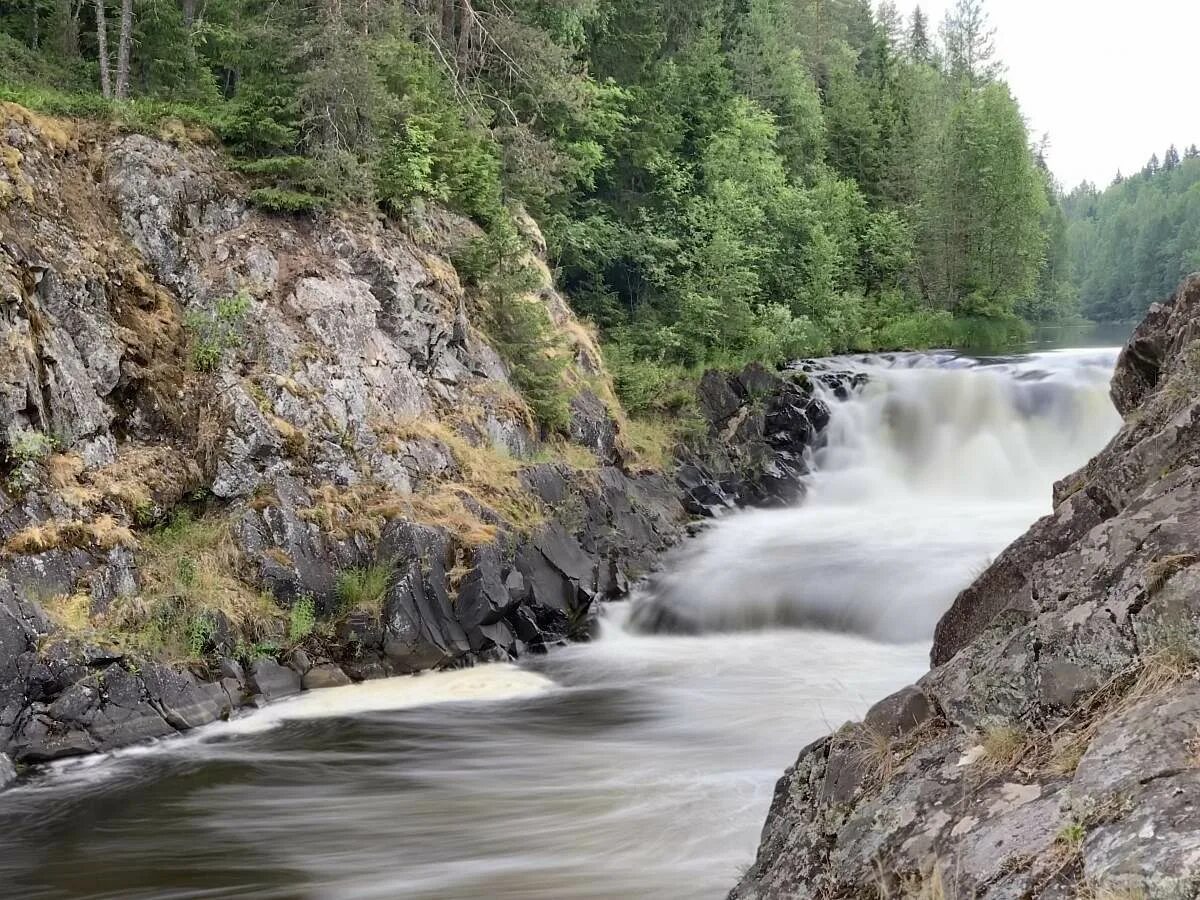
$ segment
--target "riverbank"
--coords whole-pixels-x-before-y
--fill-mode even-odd
[[[253,208],[218,152],[185,134],[156,138],[40,116],[8,103],[1,109],[12,164],[2,171],[12,192],[0,209],[0,342],[9,350],[0,370],[0,751],[23,765],[92,752],[182,731],[303,689],[519,656],[589,634],[597,603],[620,596],[684,535],[689,521],[740,505],[787,502],[799,492],[805,453],[828,417],[805,375],[784,378],[757,368],[702,379],[688,440],[663,425],[630,422],[618,403],[593,334],[576,319],[551,282],[537,225],[523,218],[528,291],[506,298],[552,329],[544,344],[511,347],[520,335],[491,333],[486,287],[461,277],[454,261],[479,233],[469,221],[435,209],[404,225],[373,217],[269,215]],[[521,388],[531,353],[553,356],[556,381],[537,390],[554,392],[566,419],[550,426]]]

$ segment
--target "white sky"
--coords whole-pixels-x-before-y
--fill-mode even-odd
[[[984,0],[996,37],[997,53],[1007,68],[1006,77],[1017,97],[1036,140],[1048,131],[1051,143],[1047,158],[1053,171],[1068,190],[1086,178],[1106,187],[1119,168],[1126,174],[1140,169],[1155,151],[1160,157],[1172,142],[1181,150],[1193,142],[1200,144],[1200,59],[1195,48],[1200,29],[1200,0],[1141,0],[1135,3],[1112,0]],[[933,35],[954,0],[896,0],[906,17],[917,4],[929,16]]]

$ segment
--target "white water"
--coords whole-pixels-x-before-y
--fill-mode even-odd
[[[674,628],[710,632],[788,625],[852,632],[881,641],[906,642],[926,639],[954,596],[1005,546],[1050,509],[1051,485],[1098,453],[1120,425],[1107,393],[1116,351],[1062,351],[986,365],[958,357],[918,355],[836,362],[835,367],[852,366],[869,372],[870,382],[844,404],[829,397],[834,413],[806,502],[792,509],[744,513],[719,524],[696,541],[654,588],[659,596],[645,610],[667,608]]]
[[[870,388],[837,406],[808,501],[797,509],[739,514],[720,522],[670,563],[669,573],[633,609],[664,608],[697,634],[642,634],[625,626],[627,605],[610,609],[600,639],[524,664],[408,678],[314,694],[189,737],[75,766],[7,795],[0,804],[0,896],[28,898],[455,898],[714,898],[723,896],[753,855],[775,780],[803,745],[924,672],[933,622],[971,575],[1049,506],[1050,485],[1100,448],[1118,425],[1105,393],[1113,352],[1044,354],[997,366],[929,356],[853,363],[871,369]]]

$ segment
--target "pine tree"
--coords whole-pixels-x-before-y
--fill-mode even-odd
[[[1153,176],[1157,174],[1161,168],[1158,154],[1154,152],[1143,170],[1143,174],[1147,176]]]
[[[1172,171],[1179,167],[1180,161],[1180,157],[1176,147],[1173,143],[1168,149],[1165,154],[1162,167],[1164,171]]]
[[[120,28],[118,48],[117,73],[114,95],[117,99],[122,100],[128,99],[133,25],[133,0],[122,0]]]
[[[1200,147],[1193,143],[1193,144],[1189,146],[1185,154],[1185,159],[1193,159],[1200,158]]]
[[[907,51],[909,58],[918,63],[927,63],[930,59],[930,50],[931,50],[927,19],[921,8],[917,6],[913,12],[907,38]]]
[[[995,58],[995,30],[990,25],[982,0],[957,0],[955,7],[947,14],[942,27],[942,38],[950,71],[953,76],[977,84],[994,79],[1002,70]]]

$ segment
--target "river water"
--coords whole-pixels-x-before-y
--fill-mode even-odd
[[[18,898],[379,898],[718,898],[752,859],[775,780],[803,746],[925,672],[931,629],[957,592],[1002,548],[1049,508],[1050,485],[1098,452],[1120,425],[1106,393],[1116,350],[1055,351],[986,362],[936,353],[838,361],[870,371],[868,386],[835,408],[826,446],[817,452],[808,501],[794,509],[737,514],[715,525],[668,560],[663,574],[634,601],[607,609],[599,639],[523,663],[397,679],[309,694],[178,739],[60,766],[0,796],[0,896]],[[644,633],[635,626],[648,608],[667,609],[681,633]]]

